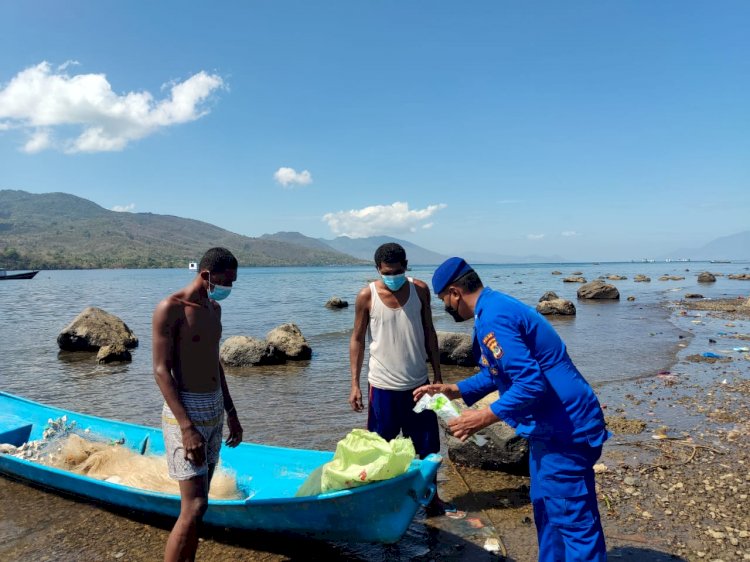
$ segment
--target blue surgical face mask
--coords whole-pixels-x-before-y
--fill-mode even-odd
[[[232,288],[220,285],[213,284],[213,290],[211,290],[211,286],[210,273],[209,274],[209,281],[208,298],[218,301],[222,300],[228,297],[231,292]]]
[[[383,282],[390,291],[394,292],[399,290],[403,286],[406,281],[406,276],[403,272],[402,274],[392,275],[381,275]]]

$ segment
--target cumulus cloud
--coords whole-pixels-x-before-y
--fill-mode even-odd
[[[580,234],[575,231],[564,231],[560,234],[564,237],[570,237],[577,236]]]
[[[111,208],[112,211],[119,212],[132,212],[135,208],[136,205],[133,203],[126,205],[116,205]]]
[[[105,74],[67,74],[65,70],[78,65],[77,61],[68,61],[54,70],[47,61],[25,69],[0,88],[0,130],[18,129],[27,133],[30,137],[22,150],[31,153],[53,148],[69,153],[113,151],[122,150],[131,142],[148,136],[163,128],[196,120],[209,113],[204,104],[211,94],[224,87],[223,78],[202,71],[182,81],[170,84],[168,97],[157,100],[147,91],[115,94]]]
[[[390,205],[380,205],[370,206],[357,210],[340,211],[324,215],[323,219],[335,234],[356,238],[387,234],[414,232],[419,228],[430,228],[433,223],[421,224],[439,210],[446,208],[445,204],[430,205],[423,209],[410,210],[407,202],[396,202]]]
[[[305,170],[298,172],[294,169],[289,167],[280,167],[274,174],[274,180],[284,187],[295,186],[295,185],[304,186],[313,182],[312,177],[309,171]]]
[[[526,236],[528,240],[540,240],[544,238],[545,236],[545,234],[527,234],[527,236]]]

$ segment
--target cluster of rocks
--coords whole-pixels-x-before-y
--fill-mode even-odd
[[[83,351],[90,352],[97,351],[97,360],[101,363],[107,363],[115,361],[132,361],[130,349],[138,346],[138,339],[133,332],[120,318],[97,307],[87,307],[58,335],[57,342],[60,349],[64,351]]]
[[[247,367],[282,364],[287,361],[308,360],[312,355],[312,350],[297,325],[292,323],[286,323],[275,328],[268,332],[265,339],[260,339],[242,335],[230,336],[220,347],[220,359],[225,366],[232,367]]]

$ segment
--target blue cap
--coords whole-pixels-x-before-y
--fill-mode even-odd
[[[434,272],[432,278],[432,283],[434,294],[438,295],[445,290],[447,286],[474,269],[463,259],[459,257],[451,257],[442,263]]]

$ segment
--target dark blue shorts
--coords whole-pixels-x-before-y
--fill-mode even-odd
[[[418,456],[424,458],[431,453],[438,453],[440,449],[440,439],[437,418],[434,412],[427,410],[417,414],[413,410],[415,403],[412,390],[397,391],[380,389],[369,386],[368,414],[367,429],[374,432],[389,441],[402,433],[404,437],[411,438]],[[430,384],[427,380],[424,384]]]

